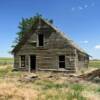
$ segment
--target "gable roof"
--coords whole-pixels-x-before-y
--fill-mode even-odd
[[[66,35],[62,32],[56,27],[48,21],[40,17],[39,18],[38,20],[40,21],[41,20],[49,26],[54,30],[59,33],[62,37],[69,41],[69,44],[75,48],[79,51],[89,56],[89,54],[87,53],[81,48],[70,38],[68,38],[70,37]],[[33,32],[31,34],[31,31],[29,35],[29,33],[25,33],[25,34],[21,41],[16,45],[12,51],[13,54],[16,50],[18,50],[19,47],[20,49],[20,45],[23,44],[24,44],[24,43],[27,39],[28,38],[30,37]],[[35,32],[36,32],[35,28],[34,31]],[[37,23],[40,24],[40,23],[41,22]]]

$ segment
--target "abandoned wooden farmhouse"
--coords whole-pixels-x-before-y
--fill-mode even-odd
[[[84,67],[88,67],[89,59],[89,55],[75,43],[69,37],[65,36],[63,32],[61,32],[49,22],[46,20],[40,17],[35,23],[35,26],[33,25],[30,32],[26,33],[25,34],[21,41],[16,45],[12,52],[14,56],[14,68],[18,70],[33,71],[45,70],[56,71],[72,71],[74,72],[79,69]]]

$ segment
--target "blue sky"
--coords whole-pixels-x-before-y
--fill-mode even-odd
[[[43,15],[44,17],[49,18],[54,20],[54,25],[56,26],[62,31],[72,38],[76,43],[80,45],[80,47],[84,48],[88,54],[89,53],[94,58],[99,58],[100,60],[100,0],[0,0],[0,57],[11,57],[11,54],[9,54],[9,51],[11,51],[11,46],[16,36],[16,32],[20,31],[18,29],[19,20],[20,21],[22,17],[27,18],[35,15],[37,12]]]

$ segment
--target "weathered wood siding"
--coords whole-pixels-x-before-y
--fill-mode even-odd
[[[79,52],[78,52],[77,56],[78,54],[78,68],[77,66],[78,70],[83,68],[87,68],[89,63],[89,57],[86,55]]]
[[[27,70],[29,69],[29,56],[32,55],[36,55],[36,64],[37,70],[42,69],[59,69],[59,55],[65,55],[65,60],[66,68],[64,69],[70,69],[74,70],[76,66],[77,67],[85,65],[84,64],[84,60],[81,64],[81,62],[78,62],[78,53],[76,53],[77,51],[75,52],[76,49],[74,47],[70,46],[69,41],[62,36],[64,35],[62,35],[58,32],[54,31],[52,28],[47,25],[45,25],[42,21],[41,25],[41,29],[37,29],[34,33],[33,31],[32,37],[31,35],[30,38],[24,43],[19,50],[15,52],[14,57],[14,62],[15,60],[14,66],[15,68],[20,69],[20,55],[25,55],[26,57],[26,64],[25,68],[22,69]],[[38,47],[38,34],[40,34],[40,33],[44,34],[44,46],[42,47]]]

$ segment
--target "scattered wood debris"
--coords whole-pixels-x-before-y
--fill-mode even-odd
[[[37,75],[37,74],[32,73],[28,75],[26,75],[26,76],[21,78],[20,80],[19,78],[19,81],[24,82],[32,82],[37,79],[39,79]]]
[[[77,77],[84,79],[89,80],[91,80],[97,77],[100,78],[100,69],[97,69],[95,70],[85,74],[83,74]]]

